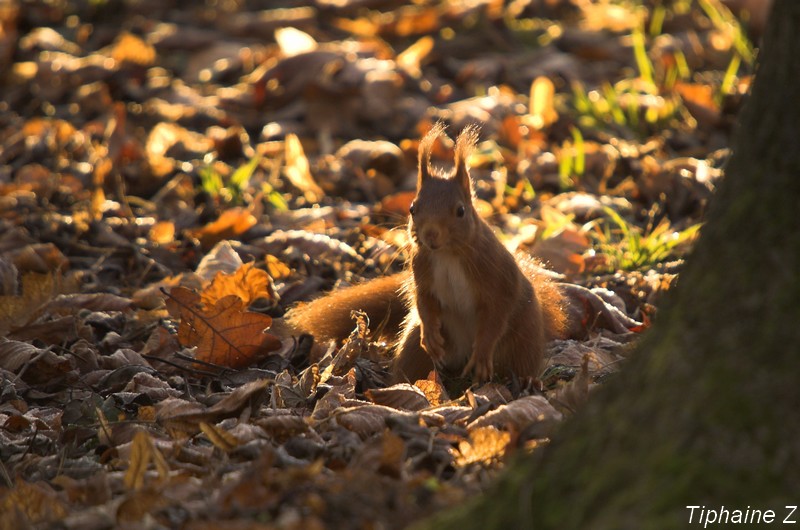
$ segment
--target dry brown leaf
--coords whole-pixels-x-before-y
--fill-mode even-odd
[[[178,340],[184,346],[197,348],[195,358],[200,361],[230,368],[243,368],[256,362],[268,353],[281,347],[280,339],[264,331],[270,327],[272,320],[268,315],[246,311],[242,300],[236,295],[230,295],[218,300],[212,307],[204,307],[200,302],[200,295],[184,287],[175,287],[168,292],[167,309],[174,318],[179,319]]]
[[[154,445],[151,437],[146,431],[139,430],[133,438],[128,468],[124,476],[124,484],[128,489],[137,490],[141,490],[144,486],[146,472],[150,462],[154,463],[160,478],[163,480],[167,478],[169,473],[169,468],[163,456]]]
[[[355,319],[354,328],[342,346],[333,358],[330,364],[320,375],[320,380],[324,382],[332,377],[343,376],[353,371],[356,359],[366,356],[369,351],[369,342],[367,337],[368,329],[368,321],[366,313],[359,311],[352,311],[351,316]]]
[[[571,329],[568,336],[582,336],[582,331],[600,328],[608,329],[619,334],[624,334],[634,330],[642,330],[643,323],[632,319],[618,307],[610,303],[593,290],[576,284],[564,283],[560,285],[560,289],[569,302],[568,309],[570,313]]]
[[[57,294],[74,290],[74,288],[69,281],[65,281],[62,276],[50,274],[27,273],[22,276],[22,290],[21,295],[12,295],[0,296],[0,336],[6,335],[10,330],[24,325],[30,322],[39,311],[44,303],[51,299]]]
[[[399,217],[404,217],[409,215],[409,208],[416,195],[416,191],[402,191],[385,197],[381,200],[380,207],[380,211],[390,215],[395,215]]]
[[[299,189],[309,203],[318,203],[324,196],[324,192],[315,181],[310,171],[310,166],[299,139],[295,134],[287,134],[285,141],[285,160],[286,162],[285,173],[292,185]]]
[[[244,306],[248,306],[260,298],[275,299],[276,295],[272,286],[272,281],[266,271],[254,267],[254,262],[243,264],[234,274],[218,272],[210,283],[200,294],[200,303],[206,307],[211,307],[224,297],[231,295],[239,296]]]
[[[232,274],[240,268],[244,263],[239,255],[228,240],[223,240],[216,244],[209,252],[204,255],[196,269],[196,274],[204,281],[210,281],[220,272]]]
[[[104,470],[98,473],[94,473],[84,478],[73,478],[65,474],[58,475],[51,480],[51,484],[61,489],[65,494],[70,503],[74,503],[86,505],[99,505],[109,501],[112,494],[112,489],[109,483],[108,475]]]
[[[386,27],[382,28],[384,33],[394,34],[400,37],[404,37],[434,32],[442,25],[439,9],[435,7],[426,7],[408,6],[395,11],[395,16],[390,18]]]
[[[200,404],[177,398],[167,398],[156,405],[156,421],[165,427],[173,438],[178,439],[183,439],[198,432],[197,424],[201,421],[205,421],[210,420],[207,415],[207,409]]]
[[[411,76],[416,78],[420,77],[422,73],[420,67],[421,63],[430,53],[433,49],[435,42],[431,36],[424,36],[418,40],[397,56],[396,61],[397,65],[406,71]]]
[[[427,408],[431,405],[422,390],[415,386],[405,383],[400,383],[387,388],[379,389],[370,389],[365,392],[365,396],[374,403],[391,407],[398,409],[416,411]]]
[[[491,464],[496,462],[504,456],[511,438],[510,433],[499,430],[492,426],[487,426],[470,429],[469,436],[469,440],[464,440],[459,442],[456,460],[456,465],[463,467],[474,463]]]
[[[41,355],[44,351],[37,348],[31,343],[18,341],[8,340],[4,338],[0,340],[0,368],[8,371],[14,374],[19,369],[38,355]]]
[[[572,380],[556,389],[554,395],[550,398],[550,402],[554,404],[559,410],[573,412],[575,411],[588,400],[589,391],[591,380],[589,372],[589,368],[590,354],[584,354],[581,364],[580,369],[577,374]]]
[[[86,322],[75,315],[69,315],[60,317],[48,318],[39,318],[33,323],[25,325],[9,332],[5,337],[11,340],[27,342],[34,341],[44,344],[55,345],[71,342],[79,338],[92,341],[91,329]],[[54,358],[63,358],[56,354],[52,350],[48,350]],[[45,381],[47,376],[41,377],[37,375],[38,381]],[[37,363],[37,370],[45,368]]]
[[[333,384],[334,377],[330,375],[329,368],[321,373],[319,381],[323,383],[330,379],[332,388],[320,399],[315,403],[312,418],[316,420],[323,420],[328,418],[334,414],[340,407],[345,402],[354,398],[356,381],[355,368],[351,369],[344,377],[337,378],[340,379],[339,384]]]
[[[81,310],[118,312],[132,309],[133,304],[130,299],[108,293],[81,293],[79,294],[58,295],[45,305],[44,308],[49,314],[68,313],[72,313]]]
[[[149,232],[149,238],[154,242],[161,245],[168,244],[175,241],[176,228],[174,222],[167,220],[163,221],[159,221],[152,226]]]
[[[558,115],[555,109],[554,104],[555,87],[552,81],[546,77],[538,77],[533,82],[531,86],[529,100],[529,115],[525,117],[524,123],[537,130],[541,130],[553,123],[558,119]]]
[[[111,446],[115,445],[113,438],[111,427],[103,411],[99,407],[95,407],[95,414],[98,420],[97,434],[99,442],[103,445]]]
[[[399,412],[387,406],[369,404],[355,407],[351,407],[337,410],[334,416],[336,423],[357,434],[363,439],[371,435],[382,431],[386,426],[386,419],[391,416]]]
[[[17,294],[19,272],[16,266],[8,260],[7,260],[0,256],[0,296],[13,296]]]
[[[33,272],[42,274],[55,273],[58,271],[63,271],[69,268],[69,261],[54,243],[38,243],[26,245],[18,250],[5,253],[6,257],[10,260],[20,273],[24,274],[28,272]]]
[[[478,388],[472,391],[473,396],[482,398],[490,403],[497,405],[501,405],[511,402],[513,399],[511,393],[505,385],[490,382],[482,385]]]
[[[214,221],[191,233],[199,239],[203,247],[207,249],[212,247],[223,240],[235,239],[242,234],[257,224],[257,219],[249,208],[239,207],[234,207],[224,210],[219,217]]]
[[[272,278],[277,281],[287,278],[291,275],[291,271],[290,267],[273,255],[266,255],[265,260],[268,274]]]
[[[474,411],[474,407],[460,405],[446,404],[435,407],[428,410],[429,413],[436,414],[443,418],[444,422],[447,424],[460,424],[465,423]]]
[[[145,42],[139,37],[130,33],[124,32],[117,40],[114,45],[111,55],[114,60],[118,62],[129,62],[141,66],[150,66],[154,63],[156,56],[155,48]]]
[[[560,420],[562,416],[544,397],[536,395],[523,397],[495,409],[476,419],[467,426],[470,430],[480,427],[493,426],[499,428],[514,427],[518,432],[536,422],[553,419]]]
[[[442,384],[437,372],[432,372],[427,379],[415,381],[414,386],[420,389],[424,394],[431,406],[438,406],[450,400],[446,390]]]
[[[611,344],[608,348],[603,348],[596,344],[580,342],[575,340],[568,340],[566,341],[560,341],[553,346],[548,353],[547,366],[559,365],[579,368],[587,358],[589,362],[588,367],[590,374],[605,370],[609,370],[620,358],[607,350],[613,349]]]
[[[44,524],[62,520],[68,513],[67,506],[53,489],[44,482],[38,482],[30,483],[18,477],[12,490],[0,491],[0,521],[9,522],[9,526],[2,525],[6,528],[14,528],[13,521],[22,523],[17,516],[18,512],[23,515],[24,527],[35,525],[39,527],[51,526]]]
[[[209,423],[221,421],[226,418],[242,418],[251,415],[253,411],[258,409],[265,397],[267,390],[273,382],[269,379],[261,379],[244,384],[207,409],[204,409],[197,404],[185,400],[168,398],[157,405],[158,411],[156,417],[159,423],[168,427],[179,434],[183,432],[192,434],[196,432],[201,422]]]
[[[380,29],[378,22],[362,17],[354,20],[345,18],[334,18],[331,22],[334,27],[357,36],[369,38],[374,37],[377,35]]]
[[[238,439],[230,433],[212,424],[204,422],[199,422],[199,428],[208,438],[212,443],[215,446],[226,453],[228,453],[234,450],[238,447],[239,443]]]
[[[702,127],[708,128],[712,127],[718,123],[720,118],[720,108],[714,98],[714,88],[710,85],[693,83],[677,82],[673,88],[682,98],[686,107]]]
[[[243,415],[249,415],[252,411],[257,410],[261,403],[265,398],[268,389],[273,382],[269,379],[260,379],[258,380],[249,382],[235,389],[221,400],[208,409],[205,414],[206,416],[203,421],[218,421],[225,418],[232,417],[239,417]]]
[[[287,437],[304,433],[308,431],[310,427],[305,418],[301,416],[290,414],[281,414],[256,419],[255,423],[271,436],[275,438]]]
[[[379,471],[388,475],[395,477],[401,476],[406,453],[406,443],[400,436],[389,430],[385,430],[381,439],[381,452],[379,462]]]
[[[170,501],[162,492],[152,488],[144,488],[142,489],[133,491],[127,494],[124,499],[118,506],[116,512],[116,523],[123,527],[133,527],[140,526],[143,518],[167,505]]]

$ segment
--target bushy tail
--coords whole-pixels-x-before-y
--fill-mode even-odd
[[[559,285],[543,275],[539,274],[533,279],[532,283],[542,308],[545,327],[545,331],[547,340],[566,338],[569,331],[569,314],[567,310],[568,300],[560,289]]]
[[[569,332],[569,314],[567,306],[568,300],[558,285],[550,277],[547,270],[536,260],[528,255],[518,251],[515,256],[521,269],[532,285],[537,296],[543,315],[546,339],[550,340],[562,338],[566,338]]]
[[[353,310],[362,310],[369,316],[370,330],[389,340],[395,340],[407,311],[401,295],[402,284],[409,273],[404,272],[375,279],[329,293],[308,303],[300,305],[292,309],[286,314],[285,321],[294,333],[307,333],[313,335],[318,342],[343,341],[355,327],[355,320],[350,316]]]

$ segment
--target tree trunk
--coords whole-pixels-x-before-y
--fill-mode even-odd
[[[778,524],[791,512],[784,506],[800,504],[800,332],[800,38],[800,1],[777,0],[765,34],[758,73],[733,141],[734,152],[696,248],[656,324],[619,375],[594,395],[590,404],[564,425],[548,448],[510,468],[498,485],[476,502],[426,523],[429,528],[466,530],[472,528],[685,528],[698,523],[700,507],[689,526],[690,505],[716,510],[773,510]],[[800,522],[800,509],[792,518]]]

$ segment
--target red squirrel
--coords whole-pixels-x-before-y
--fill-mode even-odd
[[[557,286],[544,277],[531,257],[510,254],[474,208],[474,192],[466,161],[477,140],[477,128],[467,127],[456,139],[454,168],[449,176],[432,170],[429,158],[433,144],[444,132],[444,127],[437,123],[421,142],[418,157],[419,165],[416,196],[411,206],[408,227],[411,249],[409,265],[405,272],[366,282],[328,295],[287,313],[287,322],[292,330],[310,333],[320,340],[343,339],[353,327],[350,310],[364,309],[372,322],[384,322],[387,330],[401,330],[393,348],[392,379],[396,382],[424,379],[434,367],[448,375],[472,376],[477,381],[487,381],[495,374],[535,378],[540,375],[546,340],[559,336],[566,324],[565,302]]]

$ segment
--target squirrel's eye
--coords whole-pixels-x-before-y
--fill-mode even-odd
[[[413,201],[409,207],[409,212],[412,216],[415,212],[415,203],[414,205]]]
[[[464,217],[465,213],[465,208],[463,205],[459,205],[456,210],[456,214],[458,218]]]

